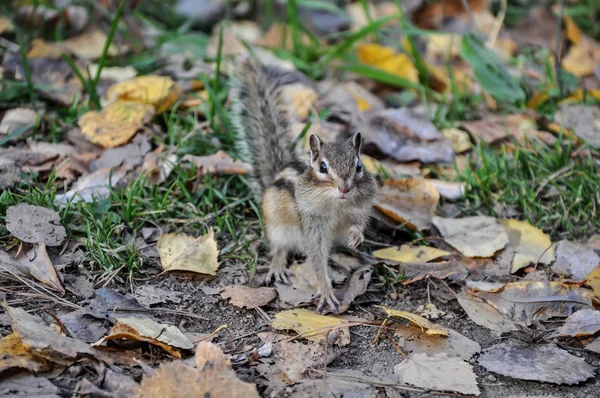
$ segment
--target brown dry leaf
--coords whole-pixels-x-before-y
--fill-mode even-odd
[[[423,388],[430,392],[441,391],[448,391],[463,394],[478,396],[481,395],[477,385],[476,375],[473,370],[473,366],[464,361],[459,358],[449,358],[444,352],[430,357],[424,353],[422,354],[413,354],[403,362],[394,367],[394,373],[401,383],[408,384]]]
[[[0,134],[7,135],[21,129],[23,129],[29,126],[29,128],[24,130],[20,135],[14,138],[20,138],[33,130],[33,127],[38,123],[38,115],[34,110],[26,108],[15,108],[6,112],[0,124]]]
[[[488,144],[492,144],[504,139],[512,135],[517,135],[517,132],[523,132],[529,130],[536,130],[537,126],[534,120],[522,114],[515,114],[513,115],[492,115],[480,120],[467,122],[462,122],[459,124],[469,131],[476,140],[481,140]]]
[[[399,53],[395,53],[393,49],[378,44],[366,43],[358,45],[357,52],[358,58],[360,62],[371,66],[414,83],[418,83],[419,79],[418,75],[418,71],[407,54]]]
[[[94,60],[99,59],[102,55],[107,38],[107,35],[98,29],[93,29],[78,36],[67,39],[62,45],[71,52],[81,59],[88,60]],[[112,42],[108,48],[107,57],[114,57],[120,54],[127,52],[127,47],[122,45],[118,46]]]
[[[111,183],[113,187],[125,176],[126,172],[123,168],[114,169],[110,168],[103,168],[80,178],[73,187],[73,188],[63,194],[56,195],[55,200],[58,203],[66,203],[70,201],[76,203],[82,200],[87,203],[91,202],[95,199],[103,199],[110,195]]]
[[[488,10],[489,5],[487,0],[466,0],[468,8],[464,7],[464,1],[451,0],[449,1],[440,1],[428,2],[418,7],[413,17],[416,24],[420,27],[425,29],[428,28],[433,29],[440,28],[445,21],[463,20],[468,21],[471,14],[475,15],[482,11]]]
[[[449,142],[433,124],[428,116],[409,108],[393,108],[371,113],[368,120],[361,125],[360,129],[366,145],[375,145],[379,151],[401,162],[418,161],[425,163],[451,163],[454,157],[454,153]]]
[[[295,309],[280,312],[276,314],[271,325],[274,329],[293,330],[301,337],[311,341],[319,342],[326,338],[338,342],[338,345],[344,346],[350,343],[350,335],[348,323],[341,319],[330,316],[321,315],[304,309]]]
[[[181,354],[178,349],[189,350],[193,349],[193,344],[189,340],[178,328],[172,325],[160,324],[149,318],[115,317],[115,324],[110,331],[108,335],[92,345],[93,348],[102,345],[104,342],[114,340],[129,340],[145,342],[160,347],[174,357],[181,359]]]
[[[182,158],[182,162],[189,162],[195,165],[203,174],[207,173],[216,174],[237,174],[242,175],[251,171],[252,167],[248,164],[233,158],[223,151],[218,151],[215,155],[203,156],[186,155]]]
[[[375,306],[381,309],[387,314],[387,318],[390,318],[395,321],[398,321],[398,318],[405,320],[414,325],[418,327],[423,332],[428,335],[448,337],[448,330],[441,327],[418,315],[409,312],[392,309],[382,306]]]
[[[451,357],[458,357],[467,361],[474,355],[481,351],[481,346],[477,343],[459,333],[452,330],[448,330],[448,336],[432,335],[425,332],[418,326],[412,324],[406,325],[397,323],[394,334],[400,338],[399,343],[405,351],[412,353],[425,353],[430,356],[440,353],[444,353]]]
[[[33,39],[30,50],[26,53],[29,58],[44,58],[59,59],[63,53],[67,52],[61,45],[60,43],[51,42],[47,42],[41,39]]]
[[[447,219],[439,217],[435,217],[431,220],[441,234],[445,241],[456,249],[465,256],[470,257],[491,257],[499,250],[503,249],[509,242],[509,238],[503,227],[499,224],[495,218],[482,216],[476,216],[459,219]]]
[[[541,344],[537,345],[519,342],[513,340],[494,345],[484,350],[478,360],[479,364],[489,371],[517,379],[539,381],[557,384],[566,384],[570,385],[577,384],[595,376],[594,367],[586,363],[584,359],[574,356],[552,344]]]
[[[437,259],[437,258],[450,255],[451,253],[431,247],[425,246],[418,246],[402,245],[400,248],[394,247],[373,251],[373,255],[378,258],[391,260],[406,263],[414,263],[418,262],[425,263]]]
[[[600,329],[600,311],[589,309],[584,309],[574,313],[568,317],[563,325],[557,331],[558,335],[576,337],[585,337],[595,335]]]
[[[234,306],[242,308],[251,308],[264,306],[276,298],[277,294],[274,288],[265,287],[255,288],[239,285],[225,287],[221,293],[221,297],[225,299],[231,299],[230,302]]]
[[[27,254],[23,255],[19,261],[22,265],[28,269],[32,277],[49,286],[64,295],[65,291],[62,285],[59,277],[46,251],[46,245],[42,244],[36,244]]]
[[[176,234],[172,233],[163,235],[159,238],[157,245],[160,256],[161,265],[165,271],[180,271],[200,273],[214,276],[219,266],[218,259],[219,252],[216,243],[213,230],[210,228],[207,234],[196,238],[182,234]]]
[[[510,273],[514,273],[523,268],[531,264],[537,264],[539,263],[548,265],[556,259],[555,250],[550,239],[550,236],[539,229],[526,222],[520,221],[513,219],[497,221],[508,230],[509,241],[509,245],[515,252]]]
[[[106,95],[109,101],[112,102],[119,100],[134,101],[143,103],[153,105],[157,114],[169,109],[179,98],[181,93],[181,89],[171,78],[162,76],[152,75],[145,75],[121,82],[117,83],[109,88]]]
[[[154,108],[150,105],[145,104],[133,101],[120,100],[105,107],[102,112],[90,111],[83,115],[78,121],[82,134],[86,136],[90,141],[106,148],[112,148],[125,144],[147,123],[151,120],[154,115]]]
[[[589,106],[581,104],[563,104],[555,116],[555,120],[566,128],[572,130],[576,136],[595,146],[600,146],[600,107],[596,106]]]
[[[235,371],[231,369],[230,362],[219,347],[212,343],[204,341],[199,343],[196,352],[196,369],[181,362],[173,362],[162,365],[148,377],[143,378],[137,397],[142,398],[168,397],[173,398],[206,397],[259,398],[255,385],[241,381],[236,376]]]
[[[57,212],[38,206],[22,203],[22,204],[11,206],[6,210],[6,229],[14,236],[22,241],[35,244],[40,243],[51,247],[60,246],[66,237],[66,230],[61,224],[60,216]]]
[[[48,362],[41,358],[34,357],[29,349],[23,345],[17,334],[13,333],[0,339],[0,374],[6,370],[16,368],[26,369],[35,373],[49,369],[50,365]]]
[[[412,229],[423,230],[429,228],[433,217],[435,214],[440,197],[438,192],[426,179],[409,179],[405,180],[386,180],[381,188],[381,192],[376,201],[375,208],[394,223],[399,224],[405,224]]]
[[[558,282],[539,281],[522,281],[506,284],[500,287],[493,286],[481,288],[477,287],[467,290],[470,295],[478,297],[494,308],[505,318],[528,325],[537,320],[543,320],[554,317],[566,317],[581,309],[592,308],[592,295],[589,290],[580,287],[576,285],[569,285]]]
[[[588,37],[583,36],[578,44],[573,44],[562,60],[562,65],[566,71],[573,73],[576,77],[582,77],[594,74],[595,69],[600,61],[600,44]]]
[[[556,248],[556,260],[552,267],[553,271],[563,276],[566,276],[578,281],[585,280],[594,270],[600,266],[600,256],[591,248],[584,244],[565,240],[558,242]]]
[[[473,322],[481,326],[494,331],[500,334],[506,332],[518,330],[517,326],[510,320],[505,318],[495,309],[482,300],[476,297],[470,296],[464,293],[457,294],[457,300],[468,316]]]

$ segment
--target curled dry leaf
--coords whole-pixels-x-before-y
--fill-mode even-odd
[[[404,245],[399,248],[393,247],[377,250],[372,253],[378,258],[385,259],[406,263],[414,263],[418,262],[425,263],[451,254],[449,252],[435,248],[426,246],[416,246]]]
[[[558,282],[521,281],[507,284],[500,287],[480,287],[467,290],[469,294],[478,297],[494,308],[505,318],[528,325],[537,320],[542,320],[554,317],[566,317],[579,310],[592,308],[591,294],[587,289],[583,289],[576,285],[569,285]]]
[[[457,393],[479,396],[480,394],[477,384],[476,376],[471,365],[459,358],[449,358],[444,352],[431,357],[424,353],[422,354],[414,354],[404,361],[394,367],[394,374],[398,377],[400,382],[435,391],[449,391]]]
[[[409,179],[405,180],[391,180],[385,181],[377,198],[375,208],[394,224],[407,224],[411,229],[422,230],[429,228],[439,202],[439,193],[433,186],[424,179]]]
[[[110,104],[101,111],[103,112],[90,111],[85,114],[79,119],[78,124],[81,129],[82,134],[87,137],[90,141],[105,148],[111,148],[125,144],[147,123],[151,120],[154,115],[154,108],[150,105],[133,101],[121,100]]]
[[[173,234],[173,233],[162,235],[158,240],[157,245],[161,261],[161,265],[165,271],[181,271],[192,272],[211,275],[216,275],[216,270],[219,268],[217,243],[214,239],[214,233],[211,228],[207,234],[196,238],[182,234]]]
[[[600,266],[600,256],[591,248],[584,244],[563,240],[558,243],[556,249],[556,260],[552,267],[553,271],[561,275],[566,276],[579,281],[584,279]]]
[[[318,342],[326,338],[330,341],[336,342],[337,345],[344,346],[350,343],[350,335],[348,323],[341,319],[330,316],[320,315],[304,309],[295,309],[283,311],[275,315],[274,319],[271,325],[274,329],[293,330],[303,338],[312,341]]]
[[[251,171],[251,165],[248,164],[233,158],[223,151],[218,151],[215,155],[203,156],[186,155],[182,158],[182,162],[189,162],[193,164],[204,173],[219,174],[238,174],[242,175]]]
[[[112,102],[119,100],[140,102],[154,106],[158,115],[168,109],[180,98],[181,90],[171,78],[154,75],[145,75],[121,82],[117,83],[109,88],[107,92],[107,99]]]
[[[6,228],[15,237],[25,242],[35,244],[40,243],[50,247],[60,246],[66,237],[66,230],[61,224],[60,215],[55,211],[38,206],[23,203],[18,205],[9,207],[6,211]]]
[[[236,376],[235,371],[231,369],[230,362],[219,347],[212,343],[204,341],[198,344],[196,352],[196,369],[181,362],[173,362],[161,365],[152,375],[143,379],[137,397],[142,398],[167,397],[177,398],[200,397],[259,398],[255,385],[241,381]]]
[[[600,311],[589,309],[585,309],[575,312],[566,319],[564,324],[557,331],[558,335],[576,337],[585,337],[595,335],[600,329]]]
[[[495,218],[482,216],[477,216],[458,219],[447,219],[439,217],[435,217],[431,220],[441,234],[445,241],[456,249],[465,256],[470,257],[491,257],[499,250],[505,247],[509,241],[508,235]]]
[[[398,321],[398,318],[416,326],[420,328],[425,334],[430,335],[441,336],[448,337],[448,330],[441,327],[418,315],[409,312],[392,309],[386,307],[380,306],[376,306],[380,308],[386,312],[387,317],[392,319]]]
[[[495,345],[485,350],[479,358],[478,363],[489,371],[517,379],[539,381],[557,384],[577,384],[594,376],[594,367],[586,363],[584,359],[576,357],[552,344],[534,345],[511,341]]]
[[[20,263],[28,269],[32,277],[51,287],[63,295],[66,294],[59,277],[47,253],[46,245],[42,244],[36,244],[33,248],[20,259]]]
[[[267,287],[253,288],[245,286],[238,285],[225,287],[221,293],[221,297],[225,299],[230,299],[231,304],[237,307],[244,308],[251,308],[263,306],[267,304],[276,298],[277,294],[275,289]]]
[[[529,223],[512,219],[507,220],[499,220],[498,222],[506,228],[509,236],[509,245],[515,252],[510,273],[514,273],[523,268],[531,264],[549,264],[553,262],[555,258],[555,251],[551,241],[550,236],[539,229],[530,225]]]
[[[160,347],[171,355],[176,358],[182,358],[178,349],[191,350],[194,346],[189,340],[177,327],[170,325],[160,324],[151,319],[147,318],[117,317],[114,325],[107,335],[91,346],[96,347],[102,345],[104,342],[112,340],[129,340],[145,342]]]
[[[17,334],[13,333],[0,339],[0,374],[6,370],[15,368],[26,369],[35,373],[49,369],[50,364],[42,358],[35,357],[28,348],[24,346]]]
[[[431,356],[440,353],[444,353],[451,357],[458,357],[467,361],[474,355],[481,351],[480,345],[459,333],[452,330],[448,330],[448,336],[432,335],[426,333],[418,326],[411,324],[408,325],[396,324],[395,334],[401,339],[399,342],[404,350],[411,353],[424,353]]]

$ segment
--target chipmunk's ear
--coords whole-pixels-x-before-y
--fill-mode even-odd
[[[361,152],[362,141],[362,137],[360,133],[361,132],[358,132],[348,139],[354,147],[358,156]]]
[[[318,156],[319,156],[323,142],[317,135],[313,134],[310,137],[309,142],[311,153],[311,161],[315,161]]]

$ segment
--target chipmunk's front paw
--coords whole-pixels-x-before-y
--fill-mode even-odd
[[[364,240],[364,236],[360,228],[356,226],[351,226],[348,232],[348,239],[346,243],[346,246],[350,248],[355,248],[359,246]]]
[[[293,276],[293,272],[286,268],[275,268],[271,267],[268,272],[265,279],[265,285],[269,285],[277,282],[289,285],[291,282],[290,277]]]
[[[338,314],[338,307],[340,303],[333,293],[333,289],[329,286],[324,287],[326,288],[318,288],[318,297],[320,297],[319,303],[317,309],[318,312],[321,313],[325,312],[324,310],[325,304],[327,304],[332,313]]]

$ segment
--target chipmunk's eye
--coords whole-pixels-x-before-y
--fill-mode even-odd
[[[323,160],[320,165],[320,170],[319,168],[320,173],[327,174],[328,170],[327,165]]]
[[[362,171],[362,164],[360,160],[358,160],[356,166],[356,172],[359,173]]]

